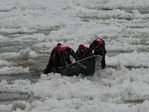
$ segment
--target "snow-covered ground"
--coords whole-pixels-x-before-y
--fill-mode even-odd
[[[149,39],[149,0],[70,0],[1,0],[0,7],[0,76],[15,76],[23,73],[27,74],[31,72],[30,67],[31,65],[40,66],[44,68],[48,62],[48,58],[43,60],[43,57],[47,57],[50,55],[50,51],[55,47],[58,42],[60,42],[71,47],[76,50],[79,44],[85,44],[87,47],[94,39],[99,37],[104,39],[106,43],[107,54],[106,57],[107,68],[99,71],[92,77],[87,77],[83,78],[80,76],[69,77],[58,74],[50,73],[46,75],[39,72],[41,76],[35,84],[29,80],[15,80],[11,83],[8,83],[4,78],[0,83],[0,93],[10,93],[27,94],[28,96],[27,100],[12,101],[12,103],[0,105],[0,112],[11,112],[9,111],[18,112],[127,112],[148,112],[149,108]],[[41,60],[45,62],[41,63]]]

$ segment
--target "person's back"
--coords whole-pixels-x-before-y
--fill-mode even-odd
[[[72,61],[70,59],[70,54],[77,62],[78,58],[76,54],[73,50],[73,49],[69,47],[64,45],[60,45],[57,49],[56,58],[55,56],[56,68],[58,72],[58,67],[67,65],[68,64],[72,63]]]
[[[88,49],[88,47],[87,47],[82,44],[80,44],[76,52],[77,55],[80,60],[87,57]]]
[[[103,39],[97,38],[99,39],[96,39],[90,44],[88,52],[88,56],[91,55],[92,51],[94,51],[94,55],[102,55],[106,54],[105,43]]]

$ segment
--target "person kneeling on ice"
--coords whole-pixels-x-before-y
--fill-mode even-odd
[[[92,55],[92,51],[94,51],[94,55],[101,55],[102,56],[101,65],[102,69],[106,68],[105,55],[107,52],[105,48],[105,43],[103,39],[99,38],[96,39],[90,44],[88,52],[88,56]]]
[[[51,72],[54,72],[55,68],[55,56],[58,46],[62,45],[60,44],[62,43],[58,43],[56,47],[54,47],[52,51],[51,52],[51,53],[48,64],[47,65],[43,72],[45,74],[47,74]]]
[[[80,60],[87,57],[88,47],[87,47],[82,44],[80,44],[76,52],[77,55]]]
[[[70,59],[70,54],[77,62],[79,59],[76,54],[73,50],[73,49],[67,46],[61,45],[59,47],[58,45],[57,51],[55,57],[55,62],[56,72],[59,72],[59,68],[58,70],[59,67],[67,65],[72,63],[72,61]]]

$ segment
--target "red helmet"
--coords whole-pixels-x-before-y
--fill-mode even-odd
[[[86,47],[82,44],[80,44],[79,47],[79,49],[85,49]]]

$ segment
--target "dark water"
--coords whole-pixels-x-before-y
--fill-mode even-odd
[[[140,9],[142,10],[138,10],[140,14],[148,14],[149,13],[149,9]],[[131,13],[134,11],[132,10],[127,9],[124,11]]]
[[[13,102],[14,101],[24,100],[28,100],[30,96],[29,94],[25,93],[15,93],[9,92],[11,93],[7,92],[1,92],[0,95],[0,105],[3,104],[9,104]]]

